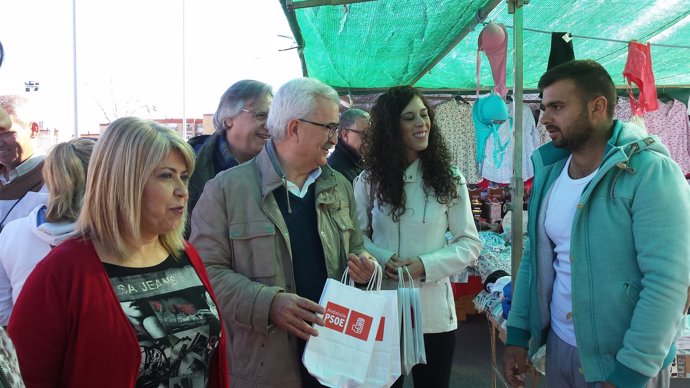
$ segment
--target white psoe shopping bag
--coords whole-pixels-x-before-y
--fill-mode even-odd
[[[364,383],[371,358],[378,327],[384,309],[385,301],[383,297],[373,292],[366,292],[333,279],[327,280],[319,303],[327,309],[323,317],[326,324],[322,327],[314,326],[319,332],[318,336],[308,339],[302,359],[304,366],[320,383],[329,387],[356,387]],[[376,265],[373,278],[380,278],[381,274],[380,266]]]
[[[394,384],[401,374],[400,337],[400,327],[398,315],[398,299],[396,290],[384,290],[382,291],[373,291],[385,298],[384,313],[378,326],[377,332],[373,349],[372,357],[364,384],[360,385],[359,388],[388,388]]]
[[[403,374],[409,374],[415,364],[426,364],[426,357],[423,339],[423,326],[421,312],[421,306],[418,288],[414,287],[414,282],[409,270],[405,267],[398,267],[399,285],[397,290],[400,325],[400,339],[401,369]]]
[[[412,299],[412,311],[411,315],[414,328],[415,352],[415,360],[417,364],[427,364],[424,339],[421,303],[421,300],[419,292],[419,288],[414,288],[408,290]]]

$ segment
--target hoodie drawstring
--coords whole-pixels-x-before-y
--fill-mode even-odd
[[[290,197],[287,182],[286,178],[283,175],[282,180],[286,195],[286,199],[288,208],[288,214],[292,214],[290,202]]]
[[[270,138],[268,142],[265,146],[267,153],[274,169],[277,174],[281,179],[284,188],[286,193],[286,197],[288,209],[288,214],[292,214],[290,202],[289,197],[289,192],[288,187],[287,180],[283,171],[279,163],[276,155],[275,146],[272,138]]]

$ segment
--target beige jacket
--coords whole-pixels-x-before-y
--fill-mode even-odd
[[[272,192],[286,181],[280,176],[268,151],[269,143],[255,159],[219,174],[207,183],[193,213],[191,241],[203,259],[221,311],[229,339],[227,346],[231,387],[301,387],[299,367],[301,361],[298,354],[296,338],[269,322],[269,309],[274,295],[279,292],[296,292],[288,230]],[[357,224],[355,203],[351,184],[344,177],[327,166],[323,166],[321,175],[315,180],[315,190],[318,228],[325,255],[328,277],[340,278],[350,252],[357,254],[364,253],[363,237]]]

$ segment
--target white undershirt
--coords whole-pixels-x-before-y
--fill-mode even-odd
[[[598,169],[587,176],[579,179],[571,179],[568,172],[572,157],[569,157],[561,173],[555,182],[548,203],[545,222],[545,231],[555,246],[556,260],[552,263],[556,274],[553,286],[552,298],[550,306],[551,320],[551,327],[560,339],[573,346],[577,346],[572,318],[572,292],[570,254],[571,232],[573,220],[578,203],[585,187],[597,173]]]
[[[317,169],[313,170],[309,175],[303,184],[301,189],[295,184],[287,179],[287,190],[291,193],[300,198],[304,198],[306,195],[311,184],[315,182],[315,181],[320,175],[322,171],[320,167],[317,167]]]

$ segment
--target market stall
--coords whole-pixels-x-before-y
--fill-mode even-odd
[[[501,1],[497,0],[408,1],[336,0],[280,0],[295,37],[294,48],[302,59],[303,75],[317,78],[335,88],[351,103],[356,95],[374,95],[396,85],[412,85],[430,93],[462,94],[472,96],[479,84],[481,94],[488,92],[496,82],[484,55],[478,55],[478,40],[483,27],[491,21],[504,25],[508,33],[508,45],[506,84],[515,98],[514,152],[513,197],[517,201],[522,195],[522,148],[522,92],[534,92],[539,78],[547,68],[551,51],[553,32],[568,32],[567,38],[572,40],[576,58],[592,58],[606,67],[623,94],[627,86],[622,75],[628,53],[628,43],[633,40],[650,43],[657,86],[661,93],[687,103],[690,92],[690,48],[686,41],[690,33],[690,10],[679,1],[638,0],[633,14],[627,1],[608,2],[604,8],[595,0],[573,2],[562,0]],[[513,230],[517,237],[521,234],[521,214],[515,214]],[[520,255],[519,248],[514,252],[513,267],[517,266]],[[478,69],[477,61],[485,61]]]
[[[538,123],[540,97],[535,87],[541,75],[550,67],[555,43],[569,46],[577,59],[591,58],[602,64],[611,75],[619,91],[615,118],[631,121],[636,110],[628,98],[631,93],[637,98],[639,84],[628,83],[623,75],[632,42],[649,43],[659,109],[645,111],[638,120],[650,133],[660,136],[686,174],[690,174],[688,99],[690,92],[690,48],[686,40],[690,33],[690,9],[680,1],[637,0],[633,11],[628,1],[611,1],[602,6],[600,1],[588,0],[575,2],[559,0],[400,1],[280,0],[295,36],[295,47],[302,61],[304,75],[317,78],[341,92],[343,105],[368,109],[378,94],[395,85],[411,85],[423,90],[437,113],[437,119],[455,159],[471,183],[482,189],[477,196],[477,216],[488,223],[487,232],[512,209],[511,234],[500,233],[509,243],[511,261],[508,271],[514,279],[523,248],[523,181],[531,178],[529,154],[547,140]],[[498,92],[511,107],[510,122],[480,150],[473,140],[475,125],[470,116],[477,99],[500,86],[489,57],[478,49],[482,46],[481,33],[491,23],[501,25],[507,33],[505,84],[509,90],[508,95]],[[495,310],[488,311],[493,330],[500,331],[503,320],[495,318]],[[507,185],[511,190],[499,199],[490,192]],[[484,163],[478,167],[472,161],[478,151],[484,152]],[[484,285],[488,274],[475,273]]]

